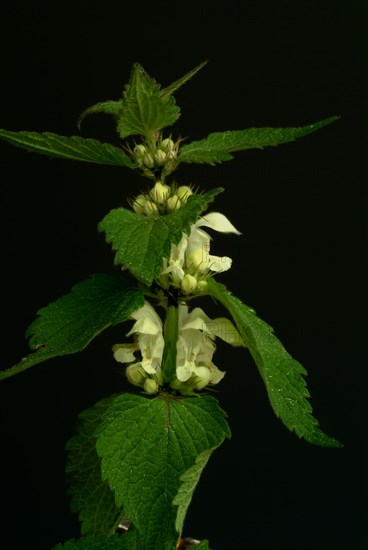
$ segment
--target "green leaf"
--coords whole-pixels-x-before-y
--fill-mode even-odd
[[[185,517],[195,489],[198,483],[203,470],[207,463],[214,449],[207,449],[198,456],[194,465],[183,474],[180,479],[182,483],[176,496],[173,501],[173,504],[178,506],[177,515],[175,525],[176,529],[179,533],[182,532]]]
[[[312,416],[312,408],[308,400],[310,396],[304,378],[307,373],[303,366],[289,355],[275,335],[272,328],[257,316],[254,311],[229,292],[224,285],[217,283],[213,278],[208,281],[208,292],[225,306],[232,316],[242,337],[258,367],[259,371],[266,386],[271,405],[275,413],[289,429],[308,442],[323,446],[334,447],[340,446],[339,442],[323,433],[319,428],[318,421]]]
[[[183,232],[189,233],[191,224],[195,222],[202,211],[207,208],[217,194],[223,191],[220,187],[202,195],[196,194],[189,197],[187,203],[178,210],[166,215],[151,217],[140,215],[124,208],[113,209],[99,224],[99,231],[104,231],[106,235],[106,241],[112,244],[112,248],[116,251],[115,264],[122,265],[127,269],[139,280],[148,285],[152,284],[153,279],[159,275],[163,265],[163,258],[170,256],[171,245],[179,242],[182,237]]]
[[[137,134],[151,137],[153,133],[169,125],[171,125],[180,117],[180,109],[175,103],[175,99],[170,95],[163,93],[159,84],[147,74],[141,65],[135,63],[129,83],[126,87],[122,105],[122,109],[118,116],[117,130],[121,138]]]
[[[184,84],[189,80],[199,71],[206,65],[208,61],[201,62],[198,66],[187,73],[182,77],[168,86],[164,89],[163,89],[161,93],[161,97],[172,94]]]
[[[107,143],[103,143],[93,139],[74,136],[68,137],[46,132],[42,133],[22,131],[17,132],[0,129],[0,138],[11,144],[27,150],[52,157],[58,157],[98,164],[117,165],[134,168],[134,164],[126,154],[119,148]]]
[[[30,339],[30,347],[37,352],[25,358],[17,365],[0,373],[0,380],[7,378],[43,361],[53,357],[75,353],[85,348],[93,338],[108,327],[125,321],[133,311],[143,306],[144,302],[144,296],[142,291],[129,285],[121,276],[114,276],[103,274],[96,274],[89,279],[77,284],[70,293],[60,298],[38,312],[39,317],[28,328],[26,334]]]
[[[136,541],[136,532],[129,532],[121,535],[103,536],[89,536],[74,540],[70,540],[63,544],[57,544],[52,550],[137,550]]]
[[[82,121],[88,116],[92,114],[101,113],[112,115],[117,117],[120,112],[122,108],[122,100],[117,101],[109,100],[107,101],[100,102],[88,108],[81,113],[78,119],[77,124],[78,129],[80,129]]]
[[[206,163],[213,164],[232,159],[234,157],[230,153],[243,150],[257,148],[261,149],[266,146],[275,146],[292,141],[311,133],[331,123],[341,117],[335,116],[303,127],[289,128],[250,128],[245,130],[220,132],[212,133],[206,138],[199,141],[195,141],[181,147],[179,156],[177,162],[194,163]]]
[[[175,527],[177,507],[172,504],[181,486],[180,477],[193,466],[198,456],[205,451],[216,448],[226,437],[230,437],[230,432],[224,416],[215,399],[209,396],[189,398],[179,398],[163,394],[153,399],[149,399],[138,395],[124,394],[115,398],[114,402],[105,414],[102,425],[97,431],[97,452],[101,456],[103,479],[107,479],[115,494],[117,506],[122,506],[138,532],[137,550],[170,550],[174,548],[180,534]]]
[[[71,497],[71,511],[79,514],[79,519],[81,523],[81,535],[110,535],[115,532],[123,516],[123,510],[115,506],[115,497],[106,481],[102,481],[101,474],[101,460],[97,453],[95,431],[101,423],[102,416],[110,405],[114,396],[100,401],[92,407],[80,413],[76,434],[68,441],[66,448],[68,455],[66,470],[69,487],[68,493]]]
[[[194,550],[209,550],[209,548],[208,544],[209,544],[207,540],[202,540],[201,542],[196,545]]]

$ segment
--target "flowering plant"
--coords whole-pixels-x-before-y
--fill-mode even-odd
[[[81,414],[76,433],[67,444],[67,469],[72,510],[79,513],[82,538],[57,545],[55,549],[180,549],[194,543],[182,538],[185,516],[200,475],[211,454],[231,434],[225,415],[212,393],[225,374],[213,361],[217,340],[248,349],[256,364],[267,390],[271,406],[284,425],[306,441],[323,446],[339,446],[338,442],[321,431],[312,413],[302,365],[289,355],[268,325],[217,280],[217,276],[231,268],[232,258],[210,254],[211,237],[206,230],[237,235],[241,234],[221,212],[207,210],[222,188],[200,191],[191,185],[180,185],[170,176],[183,163],[219,163],[230,159],[235,151],[278,145],[306,135],[334,121],[336,116],[299,128],[259,128],[213,133],[203,140],[186,143],[162,131],[173,124],[181,114],[172,94],[202,68],[203,63],[164,89],[136,63],[122,97],[116,101],[104,101],[89,108],[80,115],[79,126],[87,115],[106,112],[114,117],[121,147],[75,136],[69,137],[48,133],[0,131],[0,138],[19,147],[46,155],[96,163],[118,165],[138,171],[151,182],[147,189],[130,200],[130,208],[120,207],[109,212],[98,226],[115,252],[115,264],[122,268],[115,275],[97,274],[76,285],[70,293],[41,309],[26,333],[32,353],[11,368],[0,372],[0,379],[5,379],[49,358],[75,353],[85,348],[94,337],[110,326],[128,322],[127,340],[113,345],[113,356],[132,385],[132,392],[107,397]],[[210,296],[227,310],[227,315],[212,319],[199,307],[192,306],[193,301],[200,301],[203,296]],[[199,550],[208,548],[208,541],[196,542]]]

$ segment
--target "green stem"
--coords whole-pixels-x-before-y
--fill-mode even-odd
[[[163,356],[163,371],[164,381],[168,383],[172,380],[175,375],[176,369],[176,345],[178,337],[178,308],[173,305],[169,305],[167,311],[164,329],[164,336],[165,344]]]

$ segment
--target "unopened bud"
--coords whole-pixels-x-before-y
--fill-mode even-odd
[[[166,153],[160,149],[155,152],[155,160],[158,165],[161,166],[165,163],[166,159]]]
[[[197,279],[193,276],[189,274],[185,274],[181,282],[181,290],[186,294],[188,294],[192,292],[196,289],[197,285]]]
[[[180,209],[181,205],[181,201],[177,195],[174,195],[168,199],[167,200],[167,209],[168,211],[172,211]]]
[[[153,198],[157,203],[162,204],[164,203],[168,195],[170,190],[169,186],[165,185],[160,182],[157,182],[153,188],[150,193],[152,198]]]
[[[145,208],[146,200],[145,196],[142,194],[141,194],[137,196],[133,203],[133,208],[135,212],[141,214],[145,212]]]
[[[143,383],[145,378],[145,374],[142,368],[136,366],[136,365],[132,365],[126,368],[126,375],[130,383],[134,385],[141,386]]]
[[[196,289],[199,292],[206,292],[208,287],[208,285],[207,281],[203,280],[202,280],[198,282]]]
[[[144,383],[143,387],[146,392],[150,394],[152,394],[157,393],[158,389],[158,385],[156,381],[154,379],[148,378],[147,378]]]
[[[148,153],[144,155],[143,158],[144,165],[148,168],[153,168],[155,164],[153,157]]]
[[[166,138],[161,142],[160,149],[166,152],[173,151],[175,148],[175,143],[170,138]]]
[[[195,383],[195,388],[197,389],[201,389],[206,386],[209,382],[210,380],[211,374],[208,368],[203,366],[197,368]]]
[[[149,216],[157,215],[158,214],[158,210],[157,206],[154,202],[150,201],[146,201],[144,208],[146,214]]]
[[[134,147],[134,153],[138,156],[143,156],[147,151],[146,147],[142,144],[139,144]]]
[[[180,186],[177,191],[177,194],[179,198],[180,198],[182,202],[186,202],[189,196],[191,196],[193,193],[190,187],[186,186]]]

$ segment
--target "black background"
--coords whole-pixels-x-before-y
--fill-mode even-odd
[[[196,165],[179,168],[177,179],[181,184],[194,183],[206,189],[222,185],[227,189],[214,206],[228,216],[243,236],[216,236],[212,251],[234,257],[233,268],[220,279],[273,326],[288,351],[306,366],[314,411],[324,431],[345,443],[343,449],[325,449],[309,445],[286,430],[272,412],[260,377],[248,354],[219,345],[215,363],[227,373],[217,397],[227,412],[233,435],[211,458],[192,502],[185,529],[187,535],[209,539],[214,550],[252,549],[273,550],[363,549],[363,518],[365,507],[363,472],[366,433],[363,378],[367,363],[363,352],[365,311],[364,280],[364,126],[366,1],[223,2],[220,7],[206,2],[75,2],[70,7],[62,2],[3,2],[0,22],[2,79],[0,113],[1,127],[14,130],[51,131],[66,135],[77,134],[75,123],[80,111],[101,100],[118,98],[133,63],[138,60],[164,87],[207,58],[208,65],[175,95],[183,113],[174,134],[199,139],[210,132],[258,126],[300,126],[337,114],[342,119],[316,133],[278,148],[238,153],[233,161],[215,167]],[[95,272],[115,272],[110,251],[95,226],[111,208],[126,204],[126,196],[139,192],[146,183],[128,170],[43,158],[5,145],[1,145],[2,369],[11,366],[28,352],[23,333],[39,308],[68,291],[73,284]],[[110,354],[111,345],[122,340],[124,326],[101,335],[82,354],[52,360],[0,384],[1,430],[1,540],[5,549],[35,548],[48,550],[56,543],[78,535],[78,521],[69,511],[64,481],[65,441],[71,436],[78,413],[109,393],[129,388]],[[102,115],[86,119],[81,135],[117,143],[111,119]]]

